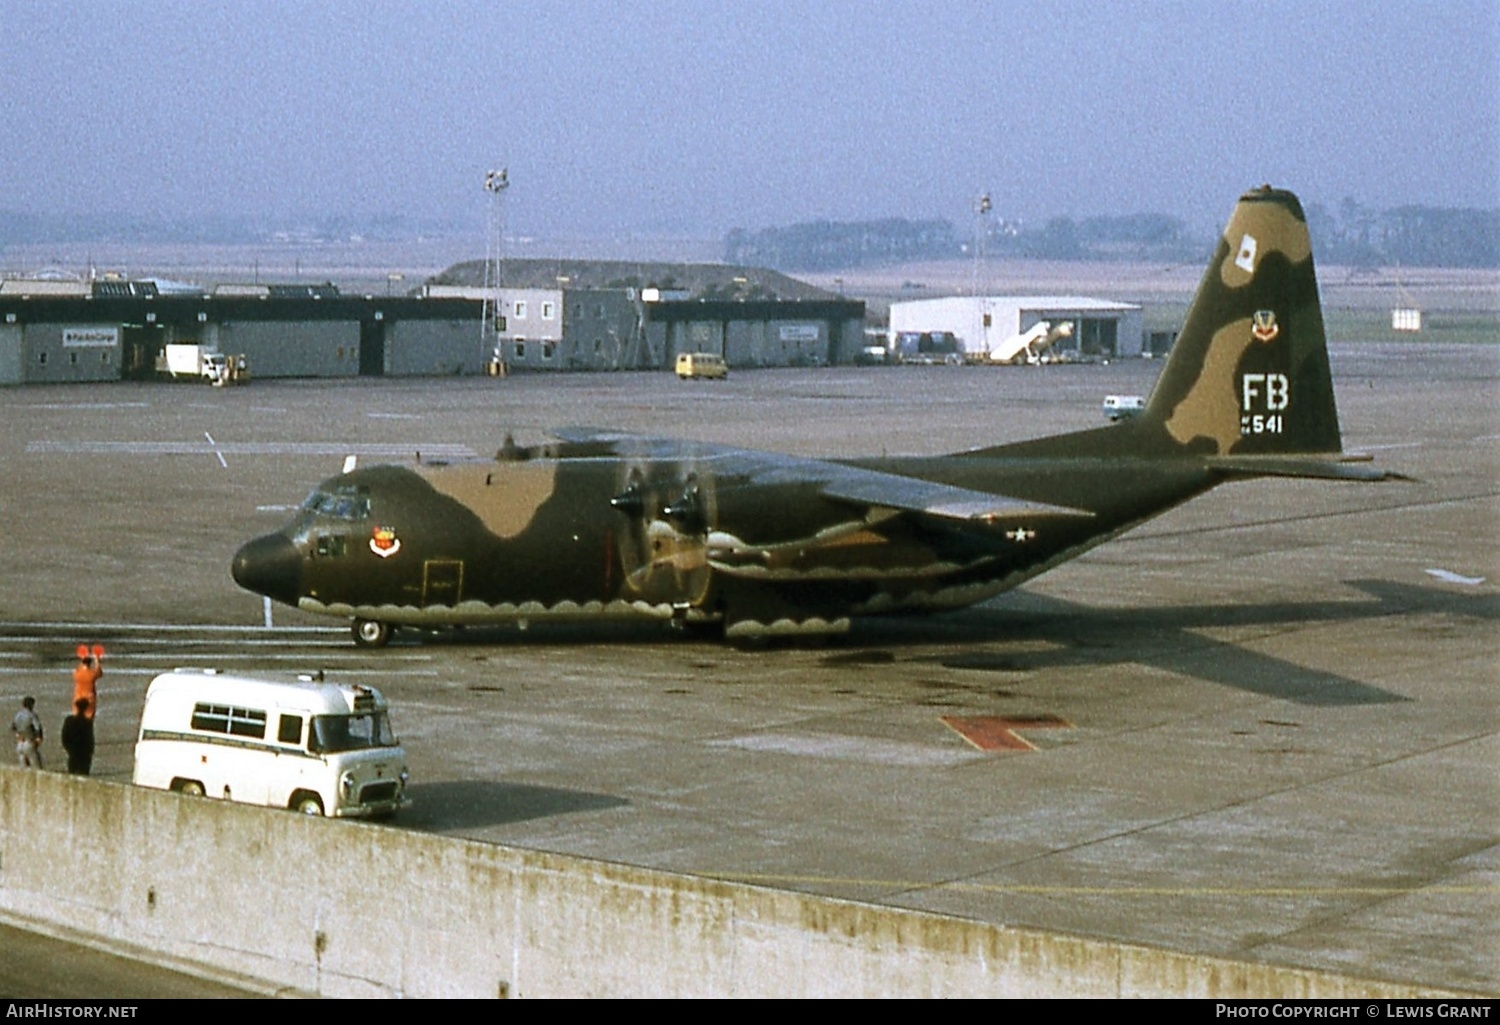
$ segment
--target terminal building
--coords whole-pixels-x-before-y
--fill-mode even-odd
[[[890,337],[892,346],[901,334],[946,332],[957,338],[960,352],[971,358],[983,358],[1004,348],[1006,342],[1026,336],[1045,321],[1054,327],[1071,323],[1071,330],[1051,343],[1052,352],[1065,358],[1110,358],[1142,355],[1143,345],[1143,322],[1141,306],[1076,296],[958,296],[945,298],[892,303],[890,310]]]
[[[769,271],[713,265],[653,265],[554,260],[505,262],[490,270],[498,286],[466,279],[484,274],[483,264],[461,264],[403,296],[345,295],[333,284],[183,286],[168,282],[111,278],[83,281],[16,279],[0,280],[0,384],[151,379],[167,344],[196,344],[224,354],[244,355],[256,378],[473,375],[496,371],[668,370],[680,352],[715,352],[737,367],[816,365],[854,360],[861,343],[865,307]]]

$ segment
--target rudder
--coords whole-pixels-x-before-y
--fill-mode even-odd
[[[1341,452],[1341,440],[1309,234],[1301,204],[1293,193],[1264,186],[1240,197],[1191,305],[1182,330],[1141,418],[1161,426],[1178,447],[1209,456]]]

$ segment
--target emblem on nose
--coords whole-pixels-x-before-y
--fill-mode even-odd
[[[389,558],[398,552],[401,548],[401,542],[396,535],[395,528],[386,526],[377,526],[373,530],[371,539],[369,543],[370,550],[376,555],[382,558]]]

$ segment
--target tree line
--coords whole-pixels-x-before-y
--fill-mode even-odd
[[[724,238],[725,262],[791,271],[827,271],[905,262],[971,258],[982,243],[986,256],[1075,261],[1108,260],[1198,261],[1211,247],[1214,239],[1196,234],[1179,218],[1167,214],[1144,213],[1119,216],[1055,217],[1037,225],[986,217],[983,238],[959,231],[951,221],[891,219],[853,222],[816,221],[754,231],[735,229]],[[1500,267],[1500,210],[1408,206],[1376,211],[1347,198],[1334,209],[1314,202],[1307,207],[1309,226],[1320,263],[1373,267],[1387,265],[1482,268]]]
[[[1333,209],[1314,203],[1307,207],[1309,226],[1320,262],[1369,267],[1392,265],[1435,267],[1476,268],[1500,268],[1500,210],[1451,208],[1411,205],[1380,211],[1371,210],[1348,198]]]

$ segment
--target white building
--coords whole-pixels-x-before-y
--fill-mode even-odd
[[[1142,355],[1143,325],[1141,306],[1077,296],[957,296],[945,298],[894,303],[890,306],[889,348],[895,353],[899,336],[910,333],[950,332],[958,339],[961,350],[970,358],[978,359],[1008,351],[1007,342],[1019,342],[1025,335],[1044,339],[1050,332],[1037,326],[1046,321],[1055,337],[1051,351],[1077,356],[1117,357]],[[1063,324],[1071,324],[1071,330],[1063,331]]]

